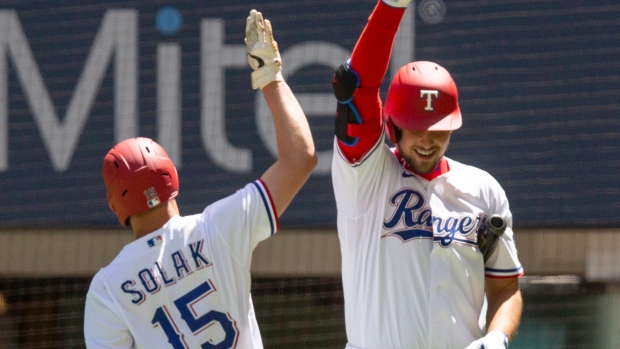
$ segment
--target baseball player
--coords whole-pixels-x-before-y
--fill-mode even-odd
[[[251,278],[250,267],[252,252],[259,242],[273,235],[278,229],[280,216],[309,177],[317,159],[307,119],[290,89],[282,77],[280,55],[272,34],[270,22],[253,9],[247,18],[246,39],[253,89],[260,88],[272,112],[276,130],[279,158],[261,177],[233,194],[206,207],[202,213],[181,217],[176,203],[179,187],[176,169],[163,148],[148,138],[129,139],[119,143],[108,152],[104,159],[103,172],[109,206],[123,226],[131,225],[136,239],[125,247],[109,265],[101,269],[92,280],[86,299],[84,332],[87,348],[263,348],[250,295]]]
[[[460,163],[445,156],[451,133],[462,125],[456,85],[447,70],[435,63],[420,61],[407,64],[401,68],[391,82],[383,109],[379,93],[380,84],[386,73],[395,36],[409,0],[379,0],[348,61],[338,68],[333,77],[334,92],[338,101],[332,170],[333,184],[338,210],[337,226],[341,246],[346,328],[348,343],[346,348],[383,349],[427,348],[440,349],[506,348],[520,321],[522,301],[517,278],[523,274],[513,238],[512,218],[505,192],[494,178],[485,171]],[[497,215],[506,225],[490,250],[486,263],[477,242],[478,232],[486,230],[489,218]],[[486,293],[488,305],[485,330],[480,328],[479,321]],[[392,148],[384,143],[385,136],[396,147]]]

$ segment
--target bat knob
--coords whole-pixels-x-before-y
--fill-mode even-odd
[[[488,229],[495,234],[499,236],[501,236],[504,232],[506,228],[506,222],[500,215],[494,214],[490,219],[488,225]]]

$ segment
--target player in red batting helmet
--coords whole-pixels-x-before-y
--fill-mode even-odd
[[[104,158],[103,175],[107,191],[107,198],[109,207],[116,215],[123,226],[130,225],[129,216],[146,211],[177,196],[179,188],[178,175],[174,165],[163,148],[154,141],[148,138],[132,138],[119,143],[110,150]]]
[[[396,36],[411,0],[378,0],[348,60],[337,68],[332,79],[336,105],[334,152],[331,175],[337,209],[337,224],[342,253],[342,275],[345,303],[347,348],[426,348],[505,349],[518,327],[523,307],[518,278],[524,273],[517,254],[512,227],[512,216],[506,194],[497,180],[488,172],[445,156],[452,133],[463,125],[456,84],[446,69],[433,62],[417,61],[402,66],[391,81],[384,105],[379,92],[389,67]],[[487,311],[482,308],[485,297],[489,306]],[[485,327],[480,326],[480,319],[485,320]],[[387,318],[391,326],[384,326]],[[384,144],[386,138],[393,144]]]
[[[456,85],[448,71],[436,63],[424,61],[418,61],[409,63],[400,68],[390,84],[385,105],[383,111],[386,133],[389,140],[393,143],[397,143],[401,129],[413,130],[450,131],[460,128],[462,124],[462,120],[458,102],[458,94]]]
[[[107,191],[108,204],[122,225],[131,225],[135,240],[125,246],[111,263],[101,269],[92,279],[84,306],[84,337],[87,348],[92,349],[112,346],[116,348],[235,348],[254,349],[263,348],[251,296],[251,279],[248,274],[254,249],[259,243],[279,231],[279,219],[309,178],[318,161],[310,127],[304,111],[282,74],[282,59],[273,35],[271,22],[263,17],[262,13],[252,8],[246,20],[245,35],[246,51],[236,52],[246,57],[252,70],[248,77],[254,90],[259,90],[271,113],[277,150],[276,159],[262,174],[233,193],[207,205],[197,213],[181,216],[177,201],[179,182],[175,166],[162,147],[149,138],[134,138],[120,142],[106,154],[103,166],[103,176]],[[203,330],[216,322],[216,332]],[[195,311],[191,306],[199,301],[200,305]]]

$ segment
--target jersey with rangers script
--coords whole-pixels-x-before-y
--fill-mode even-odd
[[[518,277],[522,272],[513,238],[511,213],[505,193],[495,179],[486,172],[447,158],[449,171],[429,181],[407,170],[381,137],[364,159],[350,164],[336,143],[332,171],[333,182],[338,212],[338,232],[341,245],[346,327],[349,348],[379,349],[396,348],[462,349],[483,335],[478,322],[484,300],[485,277]],[[494,213],[506,218],[507,228],[485,265],[480,251],[477,246],[476,232],[482,223]]]
[[[93,279],[87,297],[85,312],[85,340],[88,348],[263,348],[250,295],[251,279],[250,273],[251,255],[258,243],[276,232],[278,228],[278,219],[267,189],[258,179],[230,196],[207,206],[201,214],[172,217],[162,228],[128,244],[110,264],[99,271]]]

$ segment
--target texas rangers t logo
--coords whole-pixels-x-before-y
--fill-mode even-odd
[[[439,91],[437,90],[421,90],[420,93],[420,97],[422,98],[426,98],[427,103],[425,108],[423,109],[426,111],[434,111],[433,102],[433,98],[432,100],[433,95],[436,99],[439,97]]]

